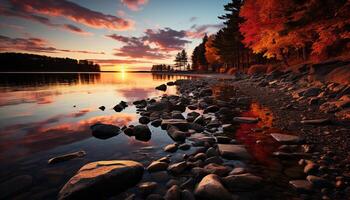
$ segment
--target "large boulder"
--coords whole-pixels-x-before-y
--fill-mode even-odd
[[[99,199],[108,197],[112,195],[120,193],[133,186],[137,184],[142,178],[144,169],[142,164],[134,161],[126,160],[116,160],[112,161],[101,161],[89,163],[83,166],[63,187],[59,193],[58,199]]]
[[[227,190],[222,184],[219,177],[217,175],[213,174],[208,174],[210,175],[205,176],[198,185],[194,192],[195,194],[196,199],[207,200],[214,200],[212,199],[219,200],[232,200],[233,198],[232,194],[229,192]]]
[[[113,137],[117,135],[121,132],[119,127],[117,126],[112,125],[108,124],[104,124],[98,123],[99,124],[95,124],[90,127],[92,131],[92,135],[97,138],[102,139],[107,139],[111,137]]]

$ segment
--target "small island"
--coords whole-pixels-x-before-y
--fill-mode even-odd
[[[2,67],[0,68],[0,72],[100,72],[100,67],[99,65],[87,60],[79,60],[68,58],[62,58],[45,56],[32,54],[16,53],[0,53],[0,63],[2,63]]]

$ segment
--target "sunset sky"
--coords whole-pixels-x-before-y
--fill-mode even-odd
[[[190,55],[194,47],[200,43],[202,36],[206,33],[214,33],[222,27],[222,22],[216,17],[224,13],[223,6],[229,0],[0,0],[0,52],[23,52],[40,54],[59,57],[69,57],[79,59],[87,59],[94,60],[102,66],[102,70],[148,70],[152,64],[173,64],[174,55],[182,49],[186,49]]]

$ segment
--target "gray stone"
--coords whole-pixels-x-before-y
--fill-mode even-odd
[[[144,169],[142,164],[134,161],[124,160],[115,160],[113,161],[101,161],[89,163],[83,166],[62,188],[59,193],[59,199],[86,199],[108,197],[112,195],[117,194],[124,191],[129,188],[137,184],[142,178]]]

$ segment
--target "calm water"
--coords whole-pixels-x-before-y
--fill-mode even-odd
[[[130,106],[120,113],[116,113],[112,108],[122,100],[130,103],[136,100],[152,97],[157,97],[165,93],[154,89],[158,85],[168,81],[186,77],[176,76],[154,75],[146,73],[100,73],[98,74],[0,74],[0,81],[0,173],[2,182],[17,175],[30,175],[34,178],[32,186],[19,195],[24,198],[29,197],[33,198],[33,194],[39,195],[45,191],[48,196],[56,195],[59,188],[85,163],[98,160],[121,159],[132,159],[142,161],[156,159],[151,156],[159,156],[162,152],[161,147],[172,142],[166,133],[158,128],[151,127],[152,133],[152,139],[148,142],[142,142],[121,134],[107,140],[101,140],[91,136],[90,125],[100,122],[112,124],[120,126],[138,123],[138,117],[135,106]],[[47,160],[54,156],[73,152],[83,150],[88,153],[85,157],[54,165],[48,165]],[[170,87],[166,94],[177,94],[176,87]],[[106,107],[105,112],[98,109],[102,105]]]

